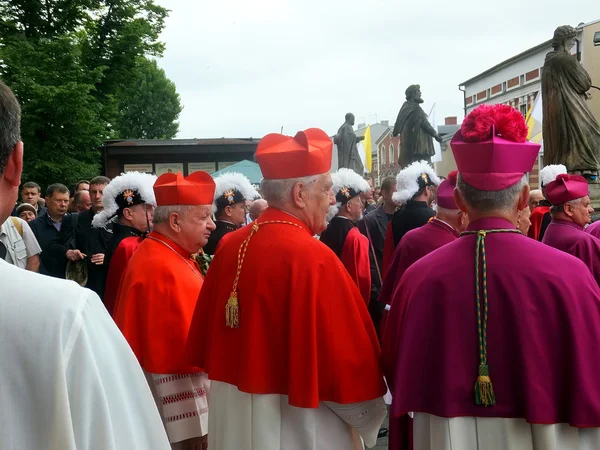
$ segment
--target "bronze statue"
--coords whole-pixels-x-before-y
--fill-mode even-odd
[[[542,81],[544,164],[564,164],[570,173],[575,173],[587,176],[597,176],[600,168],[600,125],[591,112],[586,102],[589,96],[588,92],[592,86],[590,77],[586,71],[570,52],[576,41],[577,32],[572,26],[560,26],[555,31],[552,45],[554,50],[547,54],[543,68]]]
[[[339,129],[334,139],[334,143],[336,144],[338,153],[338,168],[348,168],[362,176],[364,172],[364,168],[358,152],[357,143],[364,140],[364,136],[357,137],[354,132],[353,127],[356,119],[352,113],[348,113],[345,117],[345,122]]]
[[[401,136],[400,144],[399,161],[400,168],[405,168],[413,162],[424,160],[428,162],[435,153],[433,145],[433,138],[441,143],[442,139],[436,130],[430,125],[427,114],[423,111],[420,105],[423,101],[421,97],[420,85],[411,85],[405,90],[406,99],[399,112],[393,131],[393,136]]]

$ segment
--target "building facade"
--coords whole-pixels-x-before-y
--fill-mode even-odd
[[[254,161],[254,156],[259,139],[226,139],[188,139],[107,141],[102,148],[103,163],[105,176],[112,178],[124,172],[135,171],[151,173],[158,175],[168,172],[182,172],[185,176],[200,170],[212,173],[244,160]]]

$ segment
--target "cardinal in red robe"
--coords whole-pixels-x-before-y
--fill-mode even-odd
[[[363,206],[360,195],[370,191],[370,187],[367,181],[350,169],[343,168],[332,175],[333,185],[333,192],[336,198],[336,204],[330,207],[328,216],[329,222],[327,229],[320,236],[321,242],[328,246],[340,259],[359,289],[367,305],[370,299],[371,281],[369,251],[370,251],[368,238],[362,235],[355,223],[362,218]]]
[[[553,206],[552,211],[552,220],[546,232],[542,242],[572,255],[583,261],[600,285],[600,240],[591,234],[584,231],[584,227],[591,223],[591,214],[594,210],[591,206],[587,181],[583,176],[562,174],[547,186],[547,196]]]
[[[113,315],[115,303],[122,276],[125,272],[129,261],[135,251],[151,228],[154,210],[156,203],[153,187],[157,176],[136,172],[130,172],[116,177],[104,188],[103,203],[104,209],[94,217],[92,225],[97,228],[104,228],[111,226],[112,236],[108,243],[104,261],[106,269],[106,277],[103,301],[109,313]]]
[[[599,447],[600,437],[600,385],[596,382],[600,361],[589,357],[600,344],[600,290],[584,264],[576,258],[523,236],[515,227],[519,211],[527,207],[529,191],[525,174],[531,170],[537,158],[539,145],[526,142],[527,127],[522,116],[506,105],[484,106],[476,109],[466,118],[451,144],[459,172],[455,201],[462,211],[468,212],[470,224],[461,237],[417,261],[406,271],[393,295],[389,319],[383,341],[382,362],[393,397],[391,416],[398,417],[414,411],[413,437],[415,450],[460,448],[485,449],[522,448],[537,450],[552,448],[582,449]]]
[[[131,258],[121,281],[115,308],[114,318],[143,368],[173,448],[205,448],[208,425],[208,401],[207,394],[210,384],[201,366],[190,364],[184,356],[186,342],[195,306],[204,280],[194,257],[207,242],[211,232],[215,227],[212,217],[212,205],[215,186],[213,179],[206,172],[195,172],[186,178],[180,173],[167,173],[158,178],[154,186],[157,205],[154,217],[154,229],[139,246]]]
[[[320,450],[326,442],[330,448],[343,449],[363,448],[362,439],[370,448],[376,444],[378,431],[386,415],[385,386],[378,359],[378,340],[363,297],[339,258],[314,236],[325,230],[327,209],[335,202],[330,171],[332,143],[327,134],[320,129],[309,129],[291,137],[276,134],[266,135],[257,146],[256,157],[264,177],[261,190],[270,207],[255,222],[229,235],[221,243],[209,270],[197,304],[187,344],[190,364],[204,368],[211,380],[211,417],[209,423],[209,446],[210,450],[255,449],[287,449]]]

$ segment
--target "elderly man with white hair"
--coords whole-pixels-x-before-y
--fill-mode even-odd
[[[379,428],[387,413],[383,398],[385,387],[378,363],[378,341],[363,298],[341,262],[331,250],[313,236],[325,230],[327,209],[335,203],[330,172],[332,143],[326,133],[317,128],[296,133],[295,137],[273,134],[264,137],[258,145],[256,157],[264,177],[262,191],[270,206],[253,224],[230,234],[222,244],[212,263],[197,305],[188,340],[188,352],[192,363],[205,369],[211,379],[211,414],[209,420],[209,449],[214,450],[279,450],[356,449],[375,446]]]
[[[330,206],[328,215],[329,223],[327,229],[320,235],[320,240],[331,249],[342,262],[359,289],[367,305],[370,299],[371,282],[369,254],[369,240],[361,234],[355,223],[363,217],[363,204],[361,195],[371,191],[371,187],[368,182],[351,169],[343,168],[332,175],[333,183],[333,191],[336,201],[335,205]]]
[[[212,217],[212,207],[215,184],[211,176],[205,172],[197,171],[185,178],[182,174],[166,173],[159,177],[153,186],[157,206],[154,213],[154,229],[139,246],[130,260],[122,279],[116,301],[114,318],[142,366],[160,412],[173,449],[205,449],[208,421],[207,393],[210,382],[201,367],[188,363],[184,357],[185,345],[193,313],[204,279],[199,267],[191,256],[200,252],[215,227]]]

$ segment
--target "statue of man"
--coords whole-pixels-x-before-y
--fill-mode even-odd
[[[338,168],[348,168],[361,175],[362,176],[364,172],[364,168],[358,152],[357,143],[364,140],[364,136],[357,137],[353,129],[355,121],[355,117],[351,112],[345,115],[345,122],[339,129],[334,139],[334,143],[336,144],[338,153]]]
[[[600,125],[586,104],[591,84],[590,76],[577,60],[571,54],[571,50],[576,42],[577,31],[572,26],[561,26],[556,29],[552,44],[554,50],[547,54],[542,74],[543,132],[545,164],[564,164],[570,173],[577,173],[583,175],[598,175],[600,156]]]
[[[420,85],[410,85],[405,92],[406,100],[400,110],[393,131],[393,137],[401,135],[399,161],[400,168],[404,168],[416,161],[424,160],[430,163],[430,158],[435,154],[432,137],[441,143],[442,139],[436,130],[430,124],[427,115],[420,106],[423,101],[421,94]]]

